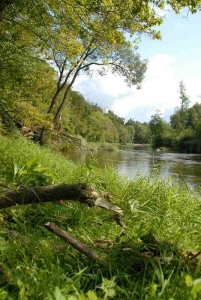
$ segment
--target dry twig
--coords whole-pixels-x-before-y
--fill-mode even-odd
[[[67,243],[71,245],[71,246],[79,251],[88,257],[93,261],[99,262],[105,265],[107,265],[107,261],[103,259],[97,254],[94,252],[81,242],[75,238],[73,237],[67,232],[61,229],[54,224],[50,222],[49,222],[44,225],[47,229],[61,238]]]

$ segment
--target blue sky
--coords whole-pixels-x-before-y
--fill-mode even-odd
[[[194,14],[187,14],[187,10],[183,10],[179,16],[170,11],[165,11],[164,23],[160,28],[162,39],[161,41],[152,40],[146,36],[142,36],[138,51],[142,57],[149,60],[147,72],[141,90],[136,90],[135,86],[129,89],[126,85],[123,78],[119,76],[115,76],[110,73],[102,77],[95,75],[92,77],[81,75],[75,84],[74,89],[80,91],[88,101],[97,103],[106,110],[111,109],[117,114],[122,117],[136,119],[142,122],[150,120],[152,114],[159,109],[168,122],[170,116],[174,111],[175,107],[179,106],[180,102],[178,90],[179,81],[183,80],[186,86],[187,93],[190,97],[192,106],[196,102],[201,103],[201,12]]]
[[[147,57],[148,58],[156,54],[161,52],[168,53],[175,56],[175,58],[180,60],[181,62],[185,63],[186,60],[192,61],[196,61],[196,59],[201,59],[200,55],[201,45],[200,33],[201,27],[201,12],[194,14],[187,14],[187,10],[183,9],[180,15],[177,15],[172,12],[166,12],[166,16],[164,17],[164,21],[163,25],[159,28],[161,32],[162,36],[162,41],[154,41],[146,37],[142,37],[142,41],[139,47],[139,51],[143,57]]]

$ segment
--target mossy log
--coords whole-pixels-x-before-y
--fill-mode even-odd
[[[54,202],[62,200],[71,200],[80,202],[89,206],[96,206],[104,208],[110,210],[114,211],[119,214],[122,214],[122,210],[118,207],[104,200],[105,196],[101,197],[101,194],[97,192],[86,184],[59,184],[61,185],[40,186],[31,188],[23,186],[12,187],[8,189],[0,191],[0,209],[2,209],[13,206],[22,205],[33,204],[37,204],[49,202]]]

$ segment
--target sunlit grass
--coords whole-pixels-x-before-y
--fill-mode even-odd
[[[0,299],[79,299],[94,300],[96,296],[102,299],[192,299],[197,295],[197,299],[201,299],[198,291],[193,294],[191,285],[187,283],[186,276],[190,274],[192,281],[200,277],[200,265],[195,266],[183,261],[180,256],[174,254],[175,248],[179,251],[191,250],[197,251],[201,249],[201,204],[199,196],[185,189],[178,188],[168,181],[164,181],[157,175],[151,178],[138,176],[131,182],[125,177],[117,175],[112,168],[99,169],[94,161],[88,166],[76,166],[60,155],[21,139],[14,140],[0,137],[0,171],[1,181],[13,181],[13,163],[24,164],[32,157],[36,157],[43,166],[47,168],[56,175],[55,183],[65,182],[69,183],[86,182],[98,190],[108,191],[113,197],[112,202],[120,206],[124,212],[122,220],[126,226],[124,236],[118,237],[122,229],[113,221],[111,212],[94,207],[90,208],[86,206],[72,202],[40,205],[12,208],[0,211],[0,252],[1,257],[0,266]],[[61,243],[60,239],[45,229],[44,224],[49,220],[82,241],[101,256],[108,260],[109,264],[107,268],[92,262],[76,250],[69,246],[61,250],[56,250],[54,246]],[[170,242],[174,245],[169,248],[161,245],[160,253],[154,257],[142,259],[141,253],[147,251],[141,238],[150,233],[161,242]],[[109,249],[103,249],[95,246],[96,239],[111,240],[115,242],[114,247]],[[20,234],[19,238],[13,237],[9,230],[14,231]],[[132,248],[134,251],[122,252],[122,248]]]

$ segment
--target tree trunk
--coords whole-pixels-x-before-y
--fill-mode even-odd
[[[60,115],[64,106],[69,92],[74,83],[74,82],[78,75],[81,69],[83,69],[82,66],[83,62],[85,61],[89,54],[90,47],[94,40],[94,38],[93,38],[85,52],[81,55],[80,60],[77,64],[76,67],[77,68],[75,72],[71,81],[67,87],[65,92],[61,103],[58,108],[54,118],[54,125],[55,129],[58,128],[59,118]],[[59,81],[58,83],[58,87],[54,97],[53,98],[49,108],[48,113],[50,113],[55,105],[57,97],[59,94],[63,89],[67,83],[68,80],[73,71],[73,69],[70,69],[70,70],[66,76],[64,83],[59,87],[63,75],[64,69],[65,64],[66,64],[67,59],[66,57],[63,67],[62,72],[60,75]],[[45,129],[44,127],[41,133],[41,137],[39,139],[40,144],[43,145],[45,141]]]
[[[40,186],[31,188],[22,186],[17,187],[13,187],[7,190],[0,191],[0,209],[2,209],[13,206],[32,204],[37,204],[49,202],[53,202],[61,200],[73,200],[85,204],[89,206],[96,206],[110,210],[114,211],[119,214],[122,214],[122,210],[118,207],[102,199],[100,194],[87,185],[85,184],[71,184],[73,185],[65,184],[61,184],[62,185]],[[103,195],[103,197],[110,198],[108,195]]]
[[[43,146],[45,142],[45,133],[46,131],[44,125],[43,127],[40,134],[39,139],[38,137],[37,142],[39,142],[40,145]]]
[[[54,120],[54,128],[56,129],[58,128],[59,118],[64,105],[66,101],[66,99],[68,95],[68,94],[70,91],[70,89],[72,85],[69,85],[67,88],[63,97],[63,99],[55,115]]]
[[[47,113],[51,113],[55,104],[57,100],[57,98],[59,94],[62,89],[63,88],[57,88],[57,89],[53,97],[50,105]]]
[[[68,95],[75,81],[75,80],[77,77],[81,68],[81,67],[82,66],[78,67],[70,83],[67,87],[65,92],[61,103],[60,106],[59,106],[54,118],[54,124],[55,128],[58,126],[59,118],[60,115],[64,106]]]
[[[53,97],[47,113],[51,113],[56,102],[57,102],[57,98],[59,94],[62,89],[63,88],[57,88],[57,89]],[[43,127],[40,134],[38,141],[41,146],[44,145],[45,141],[46,130],[44,126]]]
[[[93,201],[90,200],[92,189],[87,186],[88,185],[82,184],[75,184],[73,185],[64,184],[60,185],[44,186],[35,187],[31,188],[22,186],[4,191],[0,193],[0,209],[16,205],[36,204],[46,202],[52,202],[62,200],[76,200],[82,203],[85,203],[89,205],[93,205]]]

